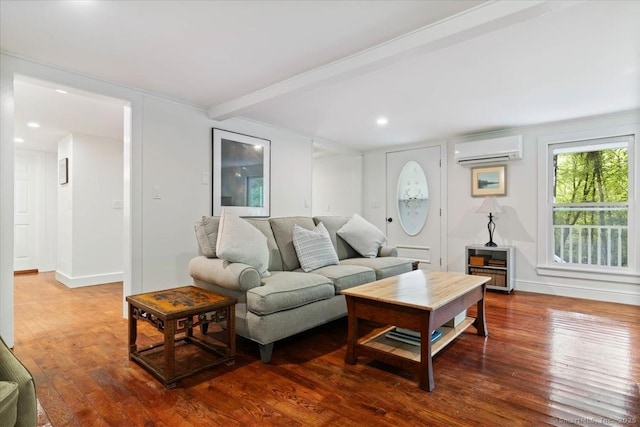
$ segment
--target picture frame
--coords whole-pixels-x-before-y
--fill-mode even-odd
[[[499,165],[495,166],[477,167],[471,169],[471,196],[474,197],[497,196],[505,196],[507,193],[506,176],[506,165]]]
[[[217,128],[212,128],[212,216],[220,216],[224,209],[236,215],[246,217],[270,217],[270,140]]]
[[[63,185],[69,183],[68,158],[63,158],[59,160],[58,165],[58,171],[59,185]]]

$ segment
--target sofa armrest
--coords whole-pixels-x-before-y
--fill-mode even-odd
[[[17,416],[17,409],[19,392],[18,391],[18,384],[14,382],[0,380],[0,425],[5,426],[13,426],[16,424]]]
[[[189,273],[193,278],[229,289],[246,291],[253,288],[261,285],[260,275],[254,267],[241,263],[234,263],[217,258],[208,258],[204,256],[197,256],[190,261],[189,266]]]
[[[379,249],[378,253],[378,257],[397,257],[398,255],[397,249],[396,247],[386,246],[381,246]]]
[[[0,379],[3,381],[9,381],[17,384],[18,388],[16,419],[15,425],[20,426],[35,426],[37,423],[37,399],[34,380],[30,372],[14,354],[0,337]],[[1,423],[0,425],[7,425]]]

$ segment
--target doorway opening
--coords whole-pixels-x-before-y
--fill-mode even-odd
[[[123,218],[124,194],[125,109],[128,101],[109,97],[17,74],[14,79],[14,137],[15,144],[14,169],[15,173],[14,222],[14,271],[55,271],[57,280],[70,287],[123,281],[124,258],[123,253],[124,241]],[[68,165],[66,180],[60,180],[60,163]]]

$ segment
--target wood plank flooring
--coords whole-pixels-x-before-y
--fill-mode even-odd
[[[362,357],[357,365],[345,365],[346,318],[275,344],[272,364],[261,364],[256,344],[239,338],[237,360],[233,366],[221,366],[182,381],[176,389],[168,390],[127,356],[127,322],[122,317],[122,286],[118,283],[70,290],[56,281],[51,273],[15,276],[16,341],[14,351],[34,374],[39,399],[54,426],[313,426],[501,426],[582,425],[637,426],[640,415],[640,307],[519,292],[510,295],[488,292],[486,309],[489,337],[478,337],[472,327],[434,358],[435,390],[430,393],[419,390],[413,375]],[[161,335],[149,325],[138,327],[141,341],[157,342]]]

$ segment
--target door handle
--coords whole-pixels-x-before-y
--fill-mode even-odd
[[[387,217],[387,222],[391,223],[393,220],[390,216],[388,219]]]

